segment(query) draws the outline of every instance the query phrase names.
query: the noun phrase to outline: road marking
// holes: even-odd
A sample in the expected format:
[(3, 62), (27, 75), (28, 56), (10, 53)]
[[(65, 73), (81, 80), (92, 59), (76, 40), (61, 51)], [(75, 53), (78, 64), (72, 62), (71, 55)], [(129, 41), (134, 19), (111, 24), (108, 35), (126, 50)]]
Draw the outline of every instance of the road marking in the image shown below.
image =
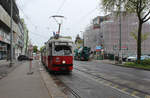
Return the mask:
[(133, 91), (131, 94), (131, 96), (137, 96), (135, 95), (139, 93), (137, 91)]
[[(106, 86), (110, 87), (116, 90), (121, 92), (130, 96), (136, 97), (135, 98), (140, 98), (139, 96), (136, 96), (136, 94), (138, 94), (139, 92), (134, 92), (132, 96), (131, 93), (126, 91), (128, 88), (123, 88), (122, 90), (120, 85), (115, 85), (115, 83), (109, 82), (106, 80), (97, 78), (97, 79), (95, 77), (93, 78), (93, 76), (89, 74), (90, 75), (84, 74), (84, 76), (86, 76), (87, 77), (88, 76), (88, 78), (93, 80), (108, 87)], [(85, 73), (79, 70), (81, 73)], [(150, 97), (145, 97), (145, 98), (150, 98)], [(103, 76), (102, 74), (101, 76)], [(89, 77), (89, 76), (91, 76)], [(82, 75), (83, 75), (83, 74)], [(133, 91), (133, 90), (132, 90)], [(134, 94), (135, 94), (135, 95)]]

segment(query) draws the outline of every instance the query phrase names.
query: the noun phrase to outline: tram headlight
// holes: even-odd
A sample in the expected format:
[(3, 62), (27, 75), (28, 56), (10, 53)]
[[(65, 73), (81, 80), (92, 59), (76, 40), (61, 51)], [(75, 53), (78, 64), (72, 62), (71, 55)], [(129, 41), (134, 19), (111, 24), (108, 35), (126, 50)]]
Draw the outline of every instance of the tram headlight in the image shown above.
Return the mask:
[(66, 64), (66, 60), (65, 62), (63, 59), (62, 64)]

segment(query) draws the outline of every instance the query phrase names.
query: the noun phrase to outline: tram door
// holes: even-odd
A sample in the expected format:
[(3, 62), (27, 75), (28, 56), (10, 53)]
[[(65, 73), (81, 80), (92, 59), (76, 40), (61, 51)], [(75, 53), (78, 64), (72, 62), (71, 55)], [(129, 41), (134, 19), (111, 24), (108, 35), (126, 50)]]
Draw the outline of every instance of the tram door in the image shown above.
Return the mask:
[(49, 43), (49, 64), (51, 68), (53, 63), (51, 62), (53, 62), (52, 57), (52, 47), (53, 47), (52, 43)]

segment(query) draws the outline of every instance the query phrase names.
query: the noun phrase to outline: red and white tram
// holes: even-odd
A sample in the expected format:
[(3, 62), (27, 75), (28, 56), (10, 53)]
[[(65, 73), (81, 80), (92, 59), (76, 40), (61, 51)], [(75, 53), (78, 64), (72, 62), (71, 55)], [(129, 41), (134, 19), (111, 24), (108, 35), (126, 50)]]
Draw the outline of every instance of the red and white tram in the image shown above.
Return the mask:
[(73, 55), (72, 48), (73, 42), (71, 37), (63, 37), (61, 36), (57, 38), (53, 37), (51, 37), (49, 41), (48, 39), (48, 42), (45, 43), (45, 48), (43, 49), (41, 55), (42, 53), (42, 63), (49, 69), (47, 70), (54, 71), (72, 71), (73, 69)]

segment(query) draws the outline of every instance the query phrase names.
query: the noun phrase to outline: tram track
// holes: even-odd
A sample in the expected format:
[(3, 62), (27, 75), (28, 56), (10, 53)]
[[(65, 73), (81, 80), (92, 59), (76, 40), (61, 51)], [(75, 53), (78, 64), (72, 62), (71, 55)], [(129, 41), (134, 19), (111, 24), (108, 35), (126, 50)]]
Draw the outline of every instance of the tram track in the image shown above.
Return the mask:
[[(56, 84), (64, 94), (69, 95), (67, 94), (68, 92), (73, 95), (73, 98), (82, 98), (78, 93), (67, 85), (60, 79), (58, 77), (56, 74), (57, 73), (52, 73), (45, 67), (47, 66), (43, 66), (45, 70), (49, 73), (49, 76), (50, 74), (52, 78)], [(71, 98), (69, 97), (68, 97), (66, 98)], [(62, 90), (62, 88), (63, 88), (63, 89)]]
[[(59, 86), (63, 93), (66, 93), (64, 94), (68, 95), (68, 93), (73, 95), (73, 98), (83, 98), (77, 93), (77, 89), (75, 92), (75, 90), (71, 88), (63, 82), (64, 81), (60, 79), (55, 75), (52, 76), (52, 77), (56, 84)], [(62, 88), (63, 88), (63, 89), (62, 90)], [(70, 98), (70, 97), (69, 96), (69, 98)]]
[[(107, 79), (99, 75), (96, 75), (91, 73), (84, 70), (79, 69), (77, 68), (73, 68), (78, 71), (89, 75), (94, 79), (98, 79), (100, 80), (98, 81), (103, 80), (106, 82), (104, 83), (108, 82), (108, 85), (111, 86), (112, 86), (112, 84), (116, 85), (114, 86), (118, 85), (117, 88), (118, 86), (122, 87), (122, 89), (126, 88), (132, 90), (133, 92), (137, 92), (143, 95), (142, 96), (142, 97), (135, 96), (135, 97), (142, 98), (146, 98), (148, 97), (144, 97), (148, 95), (149, 97), (150, 94), (147, 92), (145, 92), (141, 90), (134, 88), (131, 87), (120, 83), (114, 81), (109, 79)], [(132, 95), (131, 93), (130, 95)], [(114, 87), (113, 86), (113, 88), (114, 88)], [(120, 90), (119, 89), (119, 91), (120, 91)], [(115, 88), (116, 88), (116, 87), (115, 87)]]

